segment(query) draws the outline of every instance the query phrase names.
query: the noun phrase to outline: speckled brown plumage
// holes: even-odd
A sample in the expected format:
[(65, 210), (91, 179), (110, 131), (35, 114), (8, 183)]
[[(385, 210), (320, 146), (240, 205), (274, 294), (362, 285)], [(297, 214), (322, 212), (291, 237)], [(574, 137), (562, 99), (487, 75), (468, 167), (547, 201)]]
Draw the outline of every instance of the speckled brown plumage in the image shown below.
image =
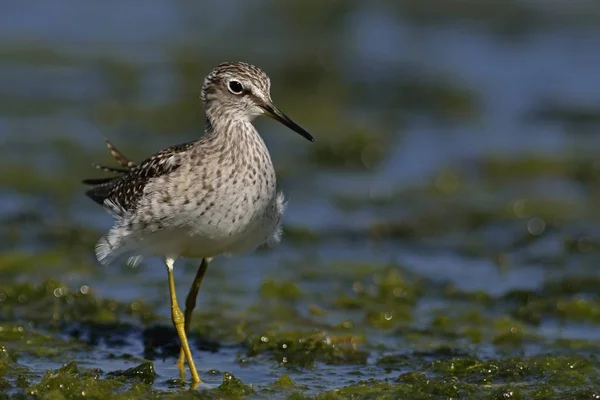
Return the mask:
[(105, 139), (105, 143), (111, 155), (120, 165), (126, 169), (130, 169), (138, 164), (130, 160), (121, 152), (107, 139)]
[(86, 192), (86, 195), (99, 204), (103, 205), (108, 201), (119, 206), (119, 215), (124, 211), (129, 211), (135, 208), (137, 202), (143, 194), (145, 185), (152, 179), (171, 172), (180, 166), (180, 162), (171, 160), (176, 160), (178, 155), (192, 146), (194, 142), (177, 145), (165, 149), (138, 164), (128, 160), (107, 140), (111, 154), (122, 165), (124, 164), (127, 168), (116, 168), (101, 166), (96, 167), (107, 172), (118, 172), (122, 174), (116, 177), (84, 180), (84, 183), (94, 185), (94, 187)]
[(108, 209), (115, 218), (115, 225), (107, 235), (99, 241), (96, 250), (100, 262), (108, 262), (121, 255), (137, 256), (143, 254), (173, 257), (209, 258), (224, 253), (237, 253), (251, 249), (265, 242), (276, 242), (279, 237), (279, 222), (284, 209), (283, 195), (277, 193), (275, 174), (269, 153), (262, 139), (251, 123), (256, 116), (266, 114), (281, 122), (310, 140), (311, 136), (276, 108), (270, 98), (270, 79), (260, 68), (241, 62), (219, 64), (205, 79), (201, 93), (207, 119), (205, 135), (198, 140), (164, 149), (139, 164), (130, 161), (107, 140), (107, 147), (121, 167), (98, 167), (104, 171), (119, 173), (113, 177), (85, 180), (93, 187), (85, 193), (93, 200)]

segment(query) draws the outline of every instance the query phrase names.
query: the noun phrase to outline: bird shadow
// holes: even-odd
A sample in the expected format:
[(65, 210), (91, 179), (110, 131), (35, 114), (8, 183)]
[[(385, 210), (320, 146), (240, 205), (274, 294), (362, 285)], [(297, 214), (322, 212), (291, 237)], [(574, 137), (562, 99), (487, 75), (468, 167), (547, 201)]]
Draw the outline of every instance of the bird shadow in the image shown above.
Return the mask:
[[(112, 349), (122, 349), (127, 350), (133, 347), (137, 347), (136, 343), (142, 342), (143, 350), (143, 358), (150, 360), (179, 357), (180, 343), (176, 330), (172, 327), (161, 325), (142, 327), (127, 323), (119, 322), (105, 322), (101, 323), (93, 322), (80, 322), (75, 324), (66, 324), (62, 326), (62, 331), (70, 337), (84, 342), (90, 346), (97, 347), (103, 345)], [(219, 341), (200, 335), (189, 333), (188, 338), (193, 350), (216, 353), (221, 349), (222, 345)]]
[[(151, 359), (173, 357), (178, 357), (180, 350), (180, 343), (179, 338), (175, 329), (164, 325), (154, 325), (144, 329), (142, 333), (142, 338), (144, 346), (144, 358)], [(217, 341), (203, 336), (190, 333), (188, 339), (193, 350), (205, 351), (215, 353), (220, 350), (221, 344)]]

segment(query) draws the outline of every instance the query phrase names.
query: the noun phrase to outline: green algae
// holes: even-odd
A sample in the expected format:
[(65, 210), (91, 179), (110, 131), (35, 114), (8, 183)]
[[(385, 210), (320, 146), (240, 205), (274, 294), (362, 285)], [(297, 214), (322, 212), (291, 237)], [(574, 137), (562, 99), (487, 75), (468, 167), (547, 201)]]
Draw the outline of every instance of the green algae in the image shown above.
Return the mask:
[(343, 136), (328, 137), (316, 143), (311, 154), (311, 159), (314, 163), (326, 167), (347, 168), (374, 168), (382, 161), (385, 155), (385, 137), (375, 132), (349, 128), (345, 130)]
[(300, 299), (303, 295), (301, 290), (296, 283), (292, 282), (279, 282), (272, 279), (266, 279), (261, 285), (259, 291), (260, 295), (265, 298), (278, 300), (277, 299), (288, 301), (296, 301)]
[[(583, 279), (550, 280), (537, 291), (515, 291), (495, 297), (479, 292), (465, 292), (444, 284), (437, 294), (454, 304), (461, 302), (477, 306), (470, 310), (461, 308), (453, 312), (443, 307), (425, 330), (409, 330), (402, 328), (396, 332), (413, 348), (413, 353), (389, 355), (378, 359), (377, 365), (389, 373), (393, 371), (402, 372), (397, 382), (372, 380), (317, 395), (323, 398), (344, 398), (351, 395), (357, 398), (391, 398), (410, 395), (416, 398), (430, 396), (455, 396), (467, 398), (491, 398), (508, 393), (525, 398), (543, 398), (542, 394), (579, 393), (593, 393), (592, 383), (598, 374), (598, 368), (594, 360), (581, 356), (574, 357), (550, 355), (535, 359), (519, 357), (484, 360), (461, 354), (461, 337), (475, 343), (490, 343), (502, 349), (522, 348), (526, 343), (541, 343), (539, 337), (530, 333), (529, 318), (491, 317), (485, 312), (493, 309), (514, 310), (539, 301), (596, 293), (597, 287)], [(243, 328), (245, 358), (251, 360), (269, 360), (287, 368), (317, 368), (319, 363), (334, 365), (365, 365), (372, 350), (362, 337), (322, 331), (281, 331), (253, 335), (253, 327)], [(368, 319), (351, 323), (394, 332), (396, 313), (390, 318), (380, 307), (387, 307), (395, 313), (402, 309), (413, 310), (425, 292), (431, 291), (431, 282), (408, 277), (400, 267), (387, 267), (382, 270), (356, 264), (347, 275), (363, 277), (359, 281), (341, 279), (354, 289), (345, 295), (353, 304), (339, 302), (340, 296), (332, 304), (337, 308), (360, 312)], [(139, 393), (149, 394), (155, 381), (151, 363), (146, 362), (127, 370), (96, 374), (98, 379), (108, 381), (99, 386), (90, 384), (94, 373), (72, 365), (60, 373), (81, 382), (68, 386), (68, 390), (92, 390), (107, 396), (115, 396), (117, 392), (132, 393), (134, 385)], [(80, 344), (64, 342), (65, 353), (51, 335), (38, 333), (18, 325), (3, 325), (0, 340), (14, 343), (27, 342), (41, 350), (32, 352), (21, 350), (14, 352), (17, 358), (24, 355), (65, 360), (80, 349)], [(6, 305), (17, 308), (33, 306), (48, 297), (56, 298), (54, 290), (67, 287), (55, 281), (47, 281), (39, 285), (10, 286), (16, 291), (4, 290)], [(225, 395), (238, 398), (249, 396), (255, 390), (237, 381), (229, 383), (224, 380), (223, 387), (217, 390), (202, 391), (199, 398), (218, 398)], [(306, 396), (304, 387), (282, 377), (268, 389), (259, 389), (257, 393), (296, 396)], [(23, 381), (20, 386), (29, 390), (46, 390), (49, 396), (65, 396), (60, 390), (60, 381), (43, 377), (44, 387), (36, 386), (36, 379)], [(287, 282), (266, 280), (264, 286), (271, 290), (261, 294), (261, 304), (284, 297)], [(558, 350), (566, 348), (584, 350), (597, 348), (562, 341), (551, 344)], [(126, 321), (134, 316), (128, 308), (117, 306), (117, 321)], [(278, 314), (277, 308), (264, 308), (256, 315), (268, 319)], [(549, 380), (560, 387), (530, 384), (523, 386), (520, 381)], [(281, 306), (281, 310), (288, 313), (286, 320), (295, 325), (298, 319), (289, 313), (289, 307)], [(13, 373), (3, 380), (14, 390), (17, 386)], [(324, 277), (308, 274), (307, 278), (320, 280)], [(423, 362), (423, 358), (439, 359), (429, 364)], [(193, 398), (197, 396), (181, 393), (182, 398)], [(92, 317), (90, 321), (107, 321), (103, 318)], [(27, 295), (19, 302), (17, 293)], [(167, 395), (157, 390), (152, 396)], [(297, 302), (297, 295), (286, 300)], [(584, 389), (574, 389), (575, 384), (582, 385)], [(87, 296), (93, 296), (93, 291), (87, 290)], [(305, 291), (300, 298), (310, 296)], [(47, 316), (37, 321), (46, 321)]]
[(315, 397), (316, 399), (323, 400), (334, 400), (350, 398), (355, 399), (396, 399), (401, 398), (420, 399), (443, 398), (465, 398), (473, 392), (469, 384), (468, 385), (436, 378), (427, 378), (414, 383), (404, 384), (394, 384), (385, 382), (371, 381), (364, 381), (357, 384), (321, 394)]
[(293, 226), (286, 224), (283, 228), (283, 234), (287, 241), (298, 244), (307, 243), (317, 243), (321, 237), (320, 233), (313, 230), (309, 229), (305, 227)]
[(48, 360), (60, 360), (64, 358), (64, 355), (66, 351), (82, 349), (81, 345), (63, 340), (52, 335), (40, 332), (30, 327), (25, 325), (6, 323), (0, 323), (0, 341), (6, 345), (5, 349), (17, 359), (23, 355), (27, 355)]
[(513, 398), (532, 399), (559, 398), (590, 398), (585, 396), (598, 393), (598, 388), (594, 389), (599, 370), (597, 360), (580, 356), (538, 356), (529, 358), (525, 357), (502, 359), (491, 361), (482, 361), (475, 358), (458, 358), (436, 361), (419, 371), (401, 373), (395, 380), (376, 380), (364, 381), (318, 395), (317, 399), (388, 399), (405, 398), (416, 399), (449, 398), (484, 399)]
[(63, 283), (51, 279), (35, 284), (28, 283), (0, 284), (0, 309), (4, 315), (12, 315), (18, 318), (25, 319), (31, 322), (48, 323), (53, 321), (99, 323), (108, 323), (127, 318), (136, 318), (143, 322), (148, 323), (156, 320), (156, 316), (151, 307), (142, 301), (135, 301), (131, 303), (123, 303), (108, 299), (99, 299), (93, 295), (93, 291), (89, 286), (85, 285), (75, 289), (71, 289)]
[[(538, 180), (545, 177), (563, 178), (581, 182), (594, 182), (597, 180), (595, 172), (597, 168), (593, 157), (577, 157), (579, 158), (567, 157), (560, 158), (554, 157), (547, 157), (540, 155), (530, 155), (511, 158), (490, 157), (482, 160), (478, 164), (481, 172), (487, 181), (492, 182), (496, 185), (526, 181)], [(535, 210), (536, 206), (530, 203), (528, 210)], [(525, 202), (523, 206), (528, 205)]]
[(101, 379), (99, 373), (93, 370), (87, 371), (82, 371), (74, 361), (56, 370), (47, 372), (37, 384), (25, 390), (30, 396), (52, 399), (79, 398), (83, 397), (99, 399), (108, 397), (112, 395), (123, 386), (124, 382), (116, 379), (109, 379), (105, 380)]
[(46, 271), (50, 271), (54, 274), (61, 271), (73, 271), (90, 272), (93, 268), (89, 261), (85, 262), (64, 263), (64, 251), (60, 247), (49, 251), (39, 252), (34, 254), (16, 251), (0, 253), (0, 273), (4, 276), (14, 275), (14, 276), (28, 272), (38, 271), (43, 268)]
[[(415, 304), (421, 293), (422, 289), (419, 282), (414, 282), (406, 278), (400, 268), (396, 267), (388, 267), (382, 271), (369, 275), (370, 270), (365, 270), (365, 275), (371, 279), (362, 282), (357, 280), (353, 286), (353, 292), (351, 296), (355, 297), (359, 301), (364, 305), (371, 303), (377, 305), (400, 305), (405, 304), (410, 306)], [(361, 277), (355, 275), (356, 279)]]
[(405, 71), (405, 77), (397, 83), (397, 88), (394, 93), (392, 101), (397, 104), (401, 104), (404, 112), (410, 115), (421, 114), (429, 114), (441, 121), (448, 123), (456, 123), (474, 118), (480, 112), (477, 100), (477, 95), (474, 91), (449, 77), (440, 78), (439, 74), (425, 74), (414, 71)]
[(5, 346), (0, 346), (0, 386), (5, 388), (9, 388), (12, 386), (6, 378), (14, 376), (16, 371), (17, 366), (15, 362), (14, 357), (10, 357), (7, 350)]
[(153, 384), (156, 377), (156, 374), (153, 363), (149, 361), (145, 361), (139, 365), (122, 371), (121, 370), (112, 372), (108, 375), (117, 377), (121, 376), (127, 378), (134, 378), (138, 379), (145, 384), (149, 385)]
[(583, 107), (579, 105), (574, 106), (569, 104), (555, 104), (546, 102), (541, 104), (529, 113), (531, 118), (549, 121), (558, 121), (568, 125), (571, 130), (577, 132), (585, 132), (586, 128), (593, 128), (600, 123), (600, 109), (593, 107)]
[(524, 382), (546, 382), (549, 386), (567, 388), (582, 385), (594, 385), (600, 371), (598, 361), (594, 358), (580, 355), (556, 356), (539, 355), (531, 357), (517, 357), (487, 361), (482, 361), (474, 358), (464, 359), (453, 359), (433, 362), (429, 369), (444, 376), (451, 376), (466, 382), (489, 385)]
[(549, 281), (538, 291), (516, 292), (507, 293), (504, 298), (513, 304), (512, 315), (523, 321), (534, 324), (538, 324), (543, 320), (551, 318), (563, 321), (583, 322), (593, 324), (600, 324), (600, 302), (594, 297), (589, 296), (597, 294), (597, 288), (593, 285), (599, 281), (594, 277), (585, 278), (581, 276), (558, 281)]
[(333, 300), (333, 305), (337, 308), (348, 311), (359, 310), (363, 311), (363, 319), (368, 326), (383, 329), (391, 329), (410, 322), (413, 316), (413, 310), (421, 294), (422, 288), (420, 283), (406, 279), (400, 269), (396, 267), (389, 267), (384, 270), (370, 276), (370, 280), (356, 281), (352, 285), (352, 293), (342, 292)]
[(288, 376), (284, 374), (280, 376), (278, 380), (273, 383), (273, 386), (281, 388), (291, 388), (298, 387), (298, 385)]
[(48, 371), (37, 384), (18, 385), (16, 390), (12, 387), (8, 386), (13, 392), (13, 397), (7, 397), (17, 399), (24, 398), (61, 399), (78, 399), (82, 398), (95, 399), (135, 399), (139, 398), (150, 399), (218, 399), (227, 398), (236, 399), (246, 398), (256, 392), (251, 386), (246, 385), (230, 373), (224, 373), (222, 383), (216, 388), (202, 388), (197, 391), (188, 391), (184, 390), (172, 392), (153, 389), (151, 385), (154, 378), (154, 371), (150, 363), (145, 362), (126, 371), (115, 371), (114, 373), (104, 374), (98, 369), (84, 369), (74, 362), (70, 362), (55, 370)]
[(240, 380), (234, 376), (230, 373), (225, 373), (224, 375), (222, 384), (218, 388), (221, 393), (226, 396), (230, 398), (241, 398), (245, 396), (254, 392), (251, 386), (246, 385)]
[(351, 282), (358, 280), (367, 279), (383, 269), (390, 267), (390, 264), (386, 264), (363, 262), (354, 262), (347, 260), (337, 260), (323, 265), (316, 263), (309, 263), (299, 272), (300, 276), (304, 280), (313, 281), (330, 280), (334, 279)]
[(300, 332), (292, 331), (290, 332), (268, 333), (248, 338), (245, 343), (247, 357), (254, 357), (262, 355), (284, 366), (296, 366), (310, 369), (317, 362), (333, 365), (348, 364), (366, 364), (368, 353), (360, 349), (359, 344), (364, 340), (359, 337), (330, 335), (323, 332)]

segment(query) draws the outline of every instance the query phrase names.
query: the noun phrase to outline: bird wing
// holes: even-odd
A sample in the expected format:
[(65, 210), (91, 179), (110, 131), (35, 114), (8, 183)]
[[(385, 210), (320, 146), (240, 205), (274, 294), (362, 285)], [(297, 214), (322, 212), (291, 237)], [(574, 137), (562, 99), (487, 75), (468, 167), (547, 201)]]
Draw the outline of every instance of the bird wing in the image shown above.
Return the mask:
[[(106, 171), (117, 172), (122, 174), (118, 176), (95, 179), (87, 179), (82, 182), (94, 186), (86, 192), (86, 195), (96, 202), (102, 205), (107, 206), (119, 214), (133, 209), (143, 194), (144, 189), (147, 183), (152, 179), (169, 173), (180, 167), (180, 161), (178, 155), (192, 146), (196, 142), (190, 142), (166, 148), (140, 163), (133, 166), (128, 169), (105, 167), (100, 168)], [(117, 149), (117, 154), (122, 155)], [(130, 161), (123, 157), (122, 160)]]

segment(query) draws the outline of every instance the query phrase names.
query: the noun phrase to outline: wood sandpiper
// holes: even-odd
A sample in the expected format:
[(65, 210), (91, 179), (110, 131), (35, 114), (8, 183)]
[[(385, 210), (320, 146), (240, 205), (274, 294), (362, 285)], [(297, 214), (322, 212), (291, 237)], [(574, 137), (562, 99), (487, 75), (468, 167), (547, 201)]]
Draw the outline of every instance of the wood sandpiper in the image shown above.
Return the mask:
[[(185, 376), (184, 360), (187, 360), (192, 377), (192, 387), (196, 387), (201, 381), (195, 366), (187, 338), (198, 292), (210, 259), (221, 254), (236, 254), (251, 250), (262, 244), (278, 242), (281, 234), (280, 219), (284, 210), (284, 198), (281, 192), (277, 193), (275, 172), (268, 149), (251, 122), (255, 117), (265, 114), (280, 122), (312, 142), (313, 137), (273, 105), (270, 94), (270, 79), (260, 68), (243, 62), (221, 63), (205, 78), (201, 92), (206, 118), (206, 132), (199, 140), (166, 148), (138, 164), (130, 161), (108, 142), (109, 149), (122, 168), (98, 167), (103, 170), (120, 174), (112, 177), (84, 180), (93, 187), (86, 192), (91, 199), (105, 207), (114, 216), (114, 227), (96, 244), (96, 256), (101, 263), (106, 264), (118, 258), (125, 257), (134, 265), (140, 261), (142, 255), (163, 257), (167, 268), (171, 305), (171, 317), (181, 343), (178, 365), (183, 380)], [(186, 300), (184, 314), (178, 306), (173, 273), (174, 263), (177, 258), (202, 259)]]

